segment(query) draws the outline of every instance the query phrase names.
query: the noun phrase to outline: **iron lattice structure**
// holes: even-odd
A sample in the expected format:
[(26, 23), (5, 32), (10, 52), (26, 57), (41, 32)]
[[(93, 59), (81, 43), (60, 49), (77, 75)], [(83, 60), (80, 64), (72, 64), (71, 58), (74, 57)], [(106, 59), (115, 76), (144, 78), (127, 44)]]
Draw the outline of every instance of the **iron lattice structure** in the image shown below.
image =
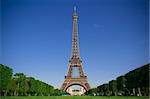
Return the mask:
[[(67, 76), (66, 75), (63, 83), (61, 87), (62, 90), (66, 91), (68, 87), (72, 86), (73, 85), (79, 85), (83, 87), (84, 87), (84, 88), (87, 92), (90, 88), (90, 86), (87, 80), (87, 76), (85, 76), (82, 68), (82, 63), (79, 52), (78, 41), (78, 16), (76, 11), (76, 7), (74, 7), (72, 18), (73, 18), (73, 31), (72, 35), (73, 33), (72, 40), (72, 55), (70, 61), (69, 60), (70, 65), (69, 70)], [(73, 77), (73, 71), (74, 67), (77, 67), (78, 69), (79, 77)]]

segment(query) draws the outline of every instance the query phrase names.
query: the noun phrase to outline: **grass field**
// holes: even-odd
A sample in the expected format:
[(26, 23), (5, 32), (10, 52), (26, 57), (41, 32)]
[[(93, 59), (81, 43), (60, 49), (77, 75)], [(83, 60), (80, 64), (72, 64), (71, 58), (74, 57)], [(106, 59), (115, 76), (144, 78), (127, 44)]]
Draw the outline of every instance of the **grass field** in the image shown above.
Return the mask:
[(12, 96), (9, 96), (5, 97), (1, 97), (1, 99), (149, 99), (149, 97), (142, 97), (128, 96), (130, 97), (126, 96), (17, 96), (19, 97)]

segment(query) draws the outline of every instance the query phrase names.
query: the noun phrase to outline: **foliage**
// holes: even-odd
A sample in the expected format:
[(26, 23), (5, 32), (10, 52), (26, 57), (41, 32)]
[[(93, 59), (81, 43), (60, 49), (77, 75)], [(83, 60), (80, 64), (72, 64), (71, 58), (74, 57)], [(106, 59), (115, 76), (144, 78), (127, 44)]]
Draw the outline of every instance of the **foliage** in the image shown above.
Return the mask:
[(1, 64), (0, 65), (0, 95), (3, 94), (5, 94), (5, 96), (10, 88), (12, 79), (12, 72), (13, 72), (11, 68), (8, 67)]
[(8, 67), (1, 64), (0, 65), (0, 93), (3, 97), (4, 95), (19, 96), (44, 96), (57, 95), (61, 95), (65, 93), (64, 91), (58, 89), (54, 89), (54, 87), (46, 83), (39, 80), (34, 79), (36, 78), (30, 77), (26, 77), (26, 75), (22, 73), (17, 73), (13, 75), (15, 76), (11, 75), (14, 73), (12, 73), (12, 69)]
[(129, 72), (124, 75), (117, 77), (116, 80), (109, 81), (109, 83), (108, 84), (104, 84), (99, 86), (93, 89), (96, 90), (96, 92), (91, 91), (94, 90), (92, 89), (85, 93), (88, 95), (90, 95), (94, 93), (97, 95), (101, 95), (101, 96), (105, 95), (109, 96), (110, 95), (122, 95), (126, 96), (130, 95), (145, 96), (149, 96), (149, 74), (150, 70), (149, 68), (149, 64), (147, 64), (141, 67), (136, 69)]
[(117, 87), (117, 81), (115, 80), (113, 80), (109, 82), (109, 90), (111, 93), (109, 94), (114, 95), (116, 96), (118, 94), (116, 94), (118, 90)]

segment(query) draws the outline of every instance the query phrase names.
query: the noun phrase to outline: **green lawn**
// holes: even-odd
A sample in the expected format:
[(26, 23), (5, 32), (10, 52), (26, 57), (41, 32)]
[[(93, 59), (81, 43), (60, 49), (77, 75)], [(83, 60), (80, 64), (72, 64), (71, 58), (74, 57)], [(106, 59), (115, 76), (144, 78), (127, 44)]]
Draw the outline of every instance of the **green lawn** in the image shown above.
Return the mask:
[(140, 97), (128, 96), (130, 97), (126, 96), (17, 96), (19, 97), (13, 96), (9, 96), (5, 97), (1, 97), (1, 99), (150, 99), (147, 97)]

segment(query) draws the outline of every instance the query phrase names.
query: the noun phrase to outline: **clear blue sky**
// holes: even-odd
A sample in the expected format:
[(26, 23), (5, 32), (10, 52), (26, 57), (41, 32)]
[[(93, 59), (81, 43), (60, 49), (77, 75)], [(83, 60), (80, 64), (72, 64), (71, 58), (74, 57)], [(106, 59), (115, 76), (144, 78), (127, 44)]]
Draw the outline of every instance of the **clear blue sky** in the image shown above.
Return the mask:
[(107, 82), (129, 71), (148, 63), (148, 41), (149, 24), (148, 20), (149, 16), (149, 0), (1, 0), (2, 9), (1, 10), (2, 21), (1, 42), (1, 48), (0, 46), (1, 56), (0, 62), (14, 69), (14, 73), (19, 72), (23, 72), (28, 76), (32, 76), (38, 79), (48, 83), (58, 88), (60, 87), (63, 82), (64, 78), (68, 71), (69, 65), (69, 60), (71, 56), (72, 38), (72, 14), (73, 6), (76, 5), (79, 18), (79, 41), (80, 53), (83, 63), (84, 71), (92, 88), (96, 86)]

